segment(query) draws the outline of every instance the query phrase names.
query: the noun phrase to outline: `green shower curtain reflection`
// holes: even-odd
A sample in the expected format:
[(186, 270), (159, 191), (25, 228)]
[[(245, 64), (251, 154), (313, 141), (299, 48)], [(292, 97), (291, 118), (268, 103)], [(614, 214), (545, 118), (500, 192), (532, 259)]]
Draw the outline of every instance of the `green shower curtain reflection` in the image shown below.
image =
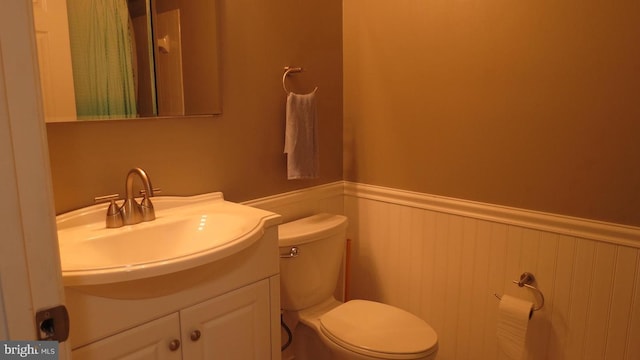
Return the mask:
[(126, 0), (67, 0), (68, 9), (70, 40), (77, 110), (78, 119), (99, 119), (135, 117), (137, 113), (132, 44), (133, 37)]

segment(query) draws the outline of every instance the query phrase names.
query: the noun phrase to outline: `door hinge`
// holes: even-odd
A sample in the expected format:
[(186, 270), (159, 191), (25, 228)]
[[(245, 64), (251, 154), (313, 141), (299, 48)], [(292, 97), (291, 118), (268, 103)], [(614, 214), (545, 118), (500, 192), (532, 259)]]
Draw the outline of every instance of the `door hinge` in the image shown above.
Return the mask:
[(39, 311), (36, 314), (36, 324), (38, 328), (38, 340), (49, 340), (63, 342), (67, 340), (69, 333), (69, 328), (70, 326), (68, 312), (64, 305), (60, 305), (55, 307)]

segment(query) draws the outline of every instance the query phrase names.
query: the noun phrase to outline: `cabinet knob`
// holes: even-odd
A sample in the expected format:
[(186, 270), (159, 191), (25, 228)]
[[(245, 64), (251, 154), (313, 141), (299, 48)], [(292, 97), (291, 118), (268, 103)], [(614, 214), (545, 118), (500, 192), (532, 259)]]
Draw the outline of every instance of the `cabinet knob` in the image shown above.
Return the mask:
[(190, 335), (190, 339), (193, 341), (198, 341), (201, 336), (201, 332), (198, 330), (194, 330)]
[(169, 344), (169, 348), (171, 351), (175, 351), (179, 349), (180, 347), (180, 341), (177, 339), (173, 339)]

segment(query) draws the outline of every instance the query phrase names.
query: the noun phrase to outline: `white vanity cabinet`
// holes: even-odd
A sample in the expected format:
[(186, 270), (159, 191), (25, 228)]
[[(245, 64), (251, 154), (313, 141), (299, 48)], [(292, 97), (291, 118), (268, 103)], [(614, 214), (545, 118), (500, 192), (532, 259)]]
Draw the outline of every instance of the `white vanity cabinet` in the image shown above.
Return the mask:
[(72, 351), (73, 359), (121, 359), (136, 360), (223, 359), (228, 360), (269, 359), (271, 355), (269, 280), (262, 281), (189, 307), (177, 312)]
[(176, 360), (221, 359), (227, 360), (280, 359), (280, 287), (277, 222), (265, 228), (261, 238), (245, 249), (224, 259), (183, 271), (162, 276), (112, 284), (65, 287), (65, 295), (70, 317), (70, 341), (73, 360), (125, 359), (129, 360), (164, 359)]

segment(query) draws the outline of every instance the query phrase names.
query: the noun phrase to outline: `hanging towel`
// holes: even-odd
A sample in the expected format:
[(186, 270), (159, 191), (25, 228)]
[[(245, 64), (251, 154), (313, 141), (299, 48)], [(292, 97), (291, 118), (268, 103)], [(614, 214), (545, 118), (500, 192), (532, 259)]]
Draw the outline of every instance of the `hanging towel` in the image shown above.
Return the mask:
[(287, 179), (312, 179), (318, 177), (318, 169), (319, 157), (317, 133), (316, 89), (312, 93), (302, 95), (290, 92), (287, 97), (286, 114), (285, 146), (284, 151), (287, 155)]

